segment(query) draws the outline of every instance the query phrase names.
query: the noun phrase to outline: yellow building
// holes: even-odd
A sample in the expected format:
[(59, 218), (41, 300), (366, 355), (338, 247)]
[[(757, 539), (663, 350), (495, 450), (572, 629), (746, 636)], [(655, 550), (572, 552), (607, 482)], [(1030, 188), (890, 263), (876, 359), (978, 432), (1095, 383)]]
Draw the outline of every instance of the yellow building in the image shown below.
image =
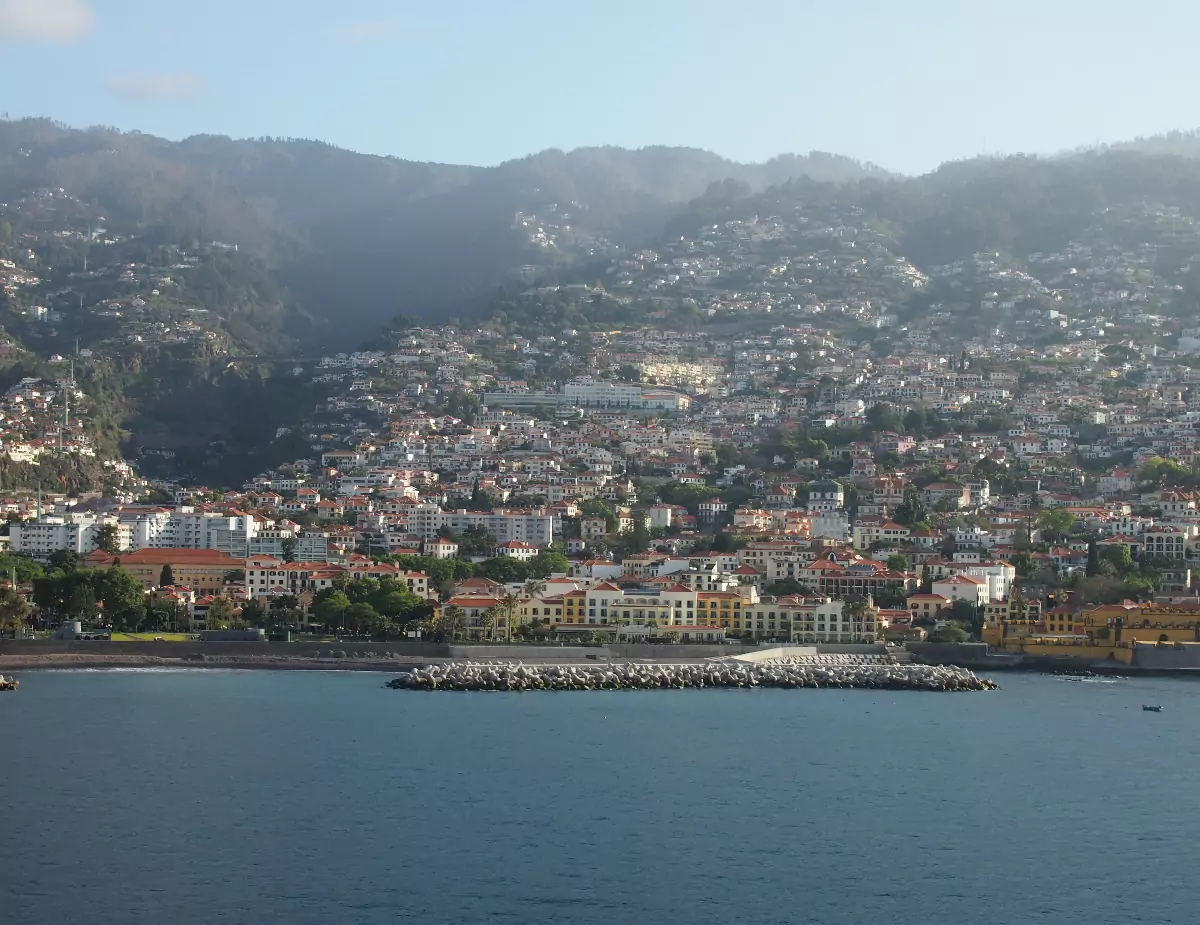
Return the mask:
[(173, 586), (191, 588), (200, 596), (222, 593), (225, 589), (225, 576), (232, 572), (244, 570), (246, 563), (223, 552), (209, 549), (172, 548), (147, 548), (114, 556), (97, 550), (84, 558), (83, 564), (89, 567), (106, 567), (117, 565), (129, 572), (148, 590), (160, 586), (165, 566), (170, 566)]
[(750, 622), (743, 619), (743, 610), (758, 600), (754, 586), (743, 586), (734, 591), (697, 591), (680, 584), (649, 584), (639, 587), (622, 587), (605, 582), (588, 589), (570, 591), (558, 597), (527, 601), (528, 616), (546, 624), (563, 627), (584, 625), (602, 631), (606, 627), (633, 626), (656, 627), (665, 632), (676, 628), (701, 627), (722, 628), (732, 635), (740, 635)]
[(1075, 658), (1087, 661), (1111, 660), (1131, 664), (1136, 644), (1177, 643), (1200, 643), (1200, 611), (1192, 608), (1157, 604), (1122, 603), (1095, 607), (1074, 612), (1065, 607), (1051, 609), (1036, 619), (1017, 608), (1012, 619), (990, 613), (983, 629), (983, 639), (989, 646), (1009, 652), (1039, 657)]

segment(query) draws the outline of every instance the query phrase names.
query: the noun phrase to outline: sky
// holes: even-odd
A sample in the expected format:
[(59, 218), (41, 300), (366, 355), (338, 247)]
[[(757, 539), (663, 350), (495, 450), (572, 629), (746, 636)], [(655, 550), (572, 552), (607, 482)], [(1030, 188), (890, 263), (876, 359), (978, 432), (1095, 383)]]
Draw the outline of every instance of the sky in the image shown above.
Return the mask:
[(418, 160), (491, 165), (549, 147), (679, 145), (704, 148), (740, 161), (760, 161), (782, 152), (831, 151), (911, 174), (975, 154), (1045, 153), (1200, 125), (1200, 70), (1193, 65), (1200, 8), (1193, 0), (735, 0), (250, 0), (0, 0), (0, 111), (10, 117), (47, 116), (78, 127), (100, 124), (177, 139), (198, 133), (316, 138), (354, 150)]

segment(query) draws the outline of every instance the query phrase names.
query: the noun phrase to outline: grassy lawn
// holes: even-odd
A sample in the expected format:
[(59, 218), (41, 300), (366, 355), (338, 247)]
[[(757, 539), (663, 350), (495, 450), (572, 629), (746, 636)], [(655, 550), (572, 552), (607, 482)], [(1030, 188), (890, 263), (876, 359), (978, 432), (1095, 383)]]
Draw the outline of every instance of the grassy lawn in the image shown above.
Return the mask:
[(154, 641), (157, 637), (166, 642), (184, 642), (189, 641), (188, 634), (180, 633), (161, 632), (155, 633), (151, 632), (143, 633), (123, 633), (113, 632), (111, 638), (113, 642), (141, 642)]

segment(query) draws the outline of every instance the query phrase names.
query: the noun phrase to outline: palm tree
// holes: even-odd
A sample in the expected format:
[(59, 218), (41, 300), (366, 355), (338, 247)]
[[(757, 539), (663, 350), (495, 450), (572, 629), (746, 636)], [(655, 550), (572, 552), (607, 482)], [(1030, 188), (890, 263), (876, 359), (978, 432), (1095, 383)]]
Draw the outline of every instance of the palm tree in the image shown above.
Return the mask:
[[(539, 600), (546, 591), (547, 586), (545, 581), (538, 579), (530, 579), (524, 584), (523, 593), (526, 598), (533, 601)], [(536, 619), (531, 622), (536, 625), (538, 621)], [(547, 623), (551, 622), (547, 619)]]
[(869, 603), (865, 601), (858, 601), (853, 603), (847, 602), (843, 606), (843, 615), (850, 618), (852, 627), (858, 628), (858, 632), (862, 632), (861, 628), (863, 624), (865, 617), (871, 613), (873, 609)]
[(505, 620), (505, 642), (511, 642), (513, 624), (517, 608), (521, 601), (521, 596), (515, 593), (508, 592), (500, 599), (498, 607)]
[(439, 627), (443, 627), (443, 632), (447, 633), (451, 640), (455, 639), (462, 630), (465, 623), (465, 612), (456, 605), (450, 605), (443, 609), (437, 623)]
[(493, 605), (484, 610), (479, 616), (479, 625), (481, 637), (486, 630), (489, 640), (494, 639), (494, 629), (496, 621), (503, 612), (499, 605)]

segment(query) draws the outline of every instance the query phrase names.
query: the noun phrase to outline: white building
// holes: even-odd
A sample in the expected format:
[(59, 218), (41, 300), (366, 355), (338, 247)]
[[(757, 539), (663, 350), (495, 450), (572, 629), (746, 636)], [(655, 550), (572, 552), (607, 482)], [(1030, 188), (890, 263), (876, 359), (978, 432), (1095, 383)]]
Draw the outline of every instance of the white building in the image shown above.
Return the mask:
[(96, 549), (97, 531), (102, 522), (92, 513), (69, 513), (61, 515), (48, 515), (40, 520), (13, 524), (10, 529), (10, 547), (12, 551), (38, 559), (44, 559), (57, 550), (66, 550), (83, 555)]
[(962, 574), (957, 574), (932, 581), (932, 593), (939, 595), (952, 601), (956, 600), (965, 601), (981, 608), (989, 602), (989, 585), (987, 581)]
[(408, 531), (422, 538), (434, 538), (445, 527), (460, 535), (469, 528), (482, 527), (499, 543), (519, 541), (547, 547), (561, 531), (561, 520), (550, 513), (496, 509), (490, 512), (473, 512), (462, 509), (454, 511), (444, 511), (436, 504), (425, 503), (412, 506), (408, 514)]

